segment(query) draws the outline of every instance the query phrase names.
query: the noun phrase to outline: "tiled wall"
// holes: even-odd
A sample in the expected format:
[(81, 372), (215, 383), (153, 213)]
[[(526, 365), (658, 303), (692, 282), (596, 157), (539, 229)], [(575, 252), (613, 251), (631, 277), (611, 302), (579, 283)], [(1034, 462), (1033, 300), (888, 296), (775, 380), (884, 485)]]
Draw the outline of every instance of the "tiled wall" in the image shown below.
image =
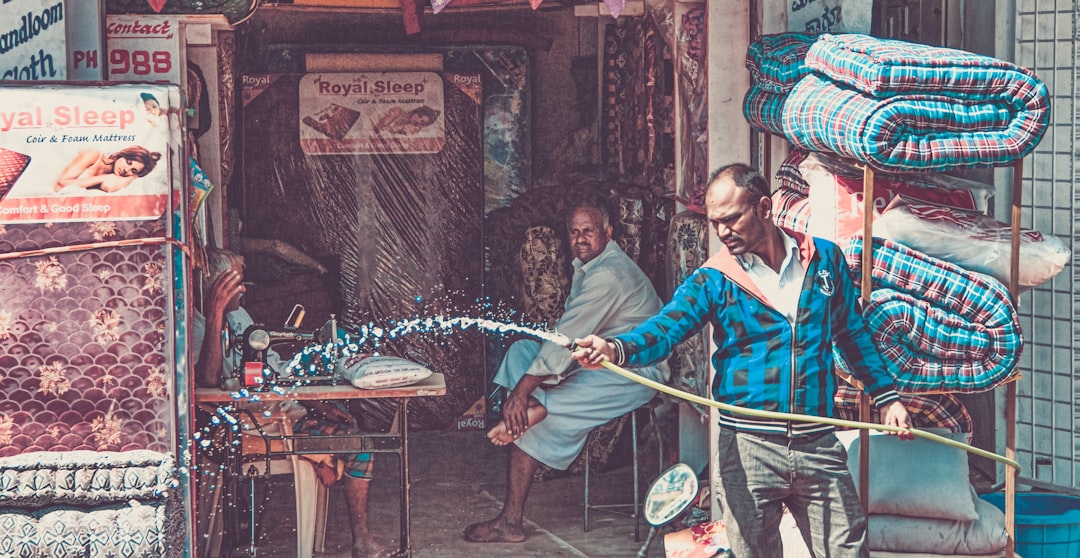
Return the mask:
[(1052, 96), (1051, 126), (1034, 153), (1024, 163), (1022, 225), (1059, 237), (1073, 250), (1073, 262), (1053, 280), (1019, 296), (1019, 312), (1026, 343), (1020, 364), (1023, 376), (1018, 385), (1017, 430), (1017, 457), (1023, 468), (1022, 478), (1057, 486), (1072, 487), (1080, 485), (1080, 462), (1077, 455), (1075, 433), (1080, 421), (1076, 402), (1080, 385), (1074, 378), (1080, 362), (1080, 314), (1080, 301), (1075, 288), (1077, 251), (1073, 241), (1076, 223), (1080, 222), (1080, 194), (1074, 193), (1078, 158), (1076, 152), (1077, 116), (1075, 104), (1077, 81), (1077, 45), (1074, 20), (1077, 9), (1074, 3), (1049, 0), (1016, 0), (1016, 64), (1033, 69), (1049, 88)]

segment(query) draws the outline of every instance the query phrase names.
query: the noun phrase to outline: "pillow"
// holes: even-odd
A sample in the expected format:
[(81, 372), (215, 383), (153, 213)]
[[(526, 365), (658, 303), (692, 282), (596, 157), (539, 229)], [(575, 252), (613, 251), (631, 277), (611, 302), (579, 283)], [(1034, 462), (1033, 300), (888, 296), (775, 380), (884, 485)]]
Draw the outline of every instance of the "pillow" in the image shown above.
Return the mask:
[[(899, 196), (892, 200), (874, 224), (874, 236), (898, 242), (936, 258), (952, 263), (969, 270), (990, 275), (1007, 285), (1009, 281), (1011, 261), (1011, 227), (984, 214), (930, 204), (925, 204)], [(1026, 228), (1021, 230), (1019, 253), (1019, 285), (1028, 289), (1054, 278), (1071, 260), (1071, 252), (1061, 239)]]
[[(921, 438), (908, 441), (883, 433), (870, 433), (868, 513), (967, 521), (978, 519), (970, 486), (967, 455), (963, 450)], [(838, 437), (848, 449), (848, 466), (857, 488), (859, 485), (859, 463), (860, 445), (858, 430), (837, 432)], [(940, 435), (966, 441), (966, 434), (961, 433), (962, 438), (941, 429), (925, 429)]]
[(920, 552), (949, 555), (993, 554), (1003, 550), (1007, 544), (1008, 534), (1006, 530), (1004, 513), (995, 506), (979, 498), (973, 498), (978, 519), (971, 521), (958, 521), (939, 519), (929, 519), (888, 515), (870, 515), (868, 521), (868, 545), (871, 550), (883, 550), (901, 552)]
[(365, 354), (356, 354), (343, 359), (338, 363), (340, 375), (356, 387), (364, 389), (380, 389), (407, 386), (421, 381), (432, 375), (432, 371), (417, 363), (401, 358), (385, 356), (372, 356)]

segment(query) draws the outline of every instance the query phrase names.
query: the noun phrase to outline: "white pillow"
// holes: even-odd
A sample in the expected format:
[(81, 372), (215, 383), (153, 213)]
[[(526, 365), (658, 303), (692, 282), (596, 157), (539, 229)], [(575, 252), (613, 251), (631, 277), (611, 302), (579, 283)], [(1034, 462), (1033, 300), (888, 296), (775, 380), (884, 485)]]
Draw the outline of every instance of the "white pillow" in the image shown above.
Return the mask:
[(1005, 526), (1004, 513), (995, 506), (976, 497), (974, 501), (978, 517), (976, 521), (958, 521), (938, 519), (928, 519), (888, 515), (870, 515), (868, 522), (868, 544), (870, 549), (900, 552), (919, 552), (948, 555), (973, 555), (997, 553), (1006, 547), (1008, 535)]
[[(883, 514), (962, 521), (972, 521), (979, 518), (970, 486), (967, 454), (963, 450), (921, 438), (908, 441), (901, 440), (896, 436), (876, 432), (870, 434), (868, 514)], [(841, 431), (836, 434), (848, 449), (848, 466), (857, 487), (859, 486), (859, 465), (860, 443), (857, 431)], [(957, 437), (944, 429), (925, 429), (939, 435)]]
[(340, 375), (356, 387), (366, 389), (380, 389), (407, 386), (421, 381), (432, 375), (432, 371), (417, 363), (401, 358), (385, 356), (373, 356), (358, 354), (340, 360), (338, 366)]

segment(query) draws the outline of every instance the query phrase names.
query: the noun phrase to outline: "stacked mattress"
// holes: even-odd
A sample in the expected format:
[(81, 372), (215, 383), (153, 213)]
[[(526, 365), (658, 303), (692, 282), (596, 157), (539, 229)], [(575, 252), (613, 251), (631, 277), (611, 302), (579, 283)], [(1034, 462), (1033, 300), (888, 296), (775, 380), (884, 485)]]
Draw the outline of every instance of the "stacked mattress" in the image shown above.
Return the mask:
[(744, 99), (743, 106), (744, 115), (749, 123), (756, 128), (777, 134), (783, 134), (782, 120), (784, 103), (788, 95), (798, 82), (810, 72), (804, 62), (807, 52), (816, 39), (816, 35), (797, 33), (783, 33), (763, 36), (749, 46), (746, 57), (746, 66), (751, 74), (751, 86)]
[(1045, 133), (1051, 112), (1047, 87), (1029, 70), (1001, 60), (962, 51), (853, 34), (821, 36), (806, 52), (805, 65), (811, 71), (795, 85), (783, 104), (782, 131), (794, 145), (810, 150), (830, 151), (882, 169), (942, 170), (1007, 164), (1030, 153)]

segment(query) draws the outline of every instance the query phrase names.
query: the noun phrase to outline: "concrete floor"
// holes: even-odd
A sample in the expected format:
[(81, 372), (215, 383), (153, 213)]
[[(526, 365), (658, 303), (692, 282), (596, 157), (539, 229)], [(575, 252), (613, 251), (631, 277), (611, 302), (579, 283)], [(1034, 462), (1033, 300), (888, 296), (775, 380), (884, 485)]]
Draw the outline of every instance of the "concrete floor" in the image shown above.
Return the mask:
[[(634, 519), (595, 511), (590, 513), (590, 532), (584, 532), (582, 503), (583, 475), (569, 475), (534, 483), (526, 508), (527, 541), (517, 544), (480, 544), (463, 541), (462, 530), (468, 525), (497, 515), (505, 492), (507, 449), (493, 446), (480, 431), (458, 432), (424, 431), (410, 433), (410, 458), (413, 556), (417, 558), (534, 557), (579, 557), (600, 558), (637, 556), (643, 543), (634, 541)], [(296, 557), (295, 520), (291, 475), (272, 477), (262, 523), (262, 532), (256, 548), (256, 556), (271, 558)], [(385, 455), (376, 464), (376, 474), (370, 502), (372, 528), (385, 535), (387, 542), (398, 544), (398, 471), (395, 456)], [(316, 558), (350, 558), (351, 537), (344, 500), (336, 487), (331, 489), (326, 551)], [(592, 476), (591, 500), (595, 503), (629, 502), (632, 498), (631, 469), (628, 465)], [(648, 557), (664, 557), (661, 539), (651, 545)], [(650, 530), (643, 522), (641, 529), (642, 541)], [(645, 492), (649, 476), (641, 488)]]

